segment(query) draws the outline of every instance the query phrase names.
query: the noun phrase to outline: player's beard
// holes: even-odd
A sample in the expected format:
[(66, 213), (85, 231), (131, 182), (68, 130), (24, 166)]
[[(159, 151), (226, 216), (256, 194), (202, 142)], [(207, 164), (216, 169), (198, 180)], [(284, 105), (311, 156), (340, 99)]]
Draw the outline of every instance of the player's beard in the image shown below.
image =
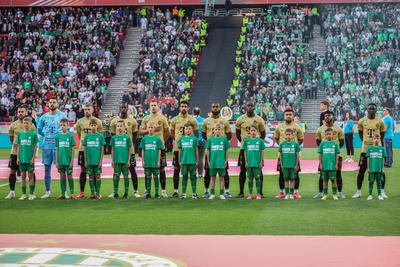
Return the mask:
[(50, 106), (49, 108), (51, 112), (52, 110), (52, 112), (58, 109), (56, 108), (58, 107), (53, 106)]
[(186, 115), (187, 113), (187, 111), (186, 110), (182, 110), (181, 113), (182, 115)]
[(215, 116), (219, 116), (220, 115), (220, 111), (212, 111), (212, 114)]

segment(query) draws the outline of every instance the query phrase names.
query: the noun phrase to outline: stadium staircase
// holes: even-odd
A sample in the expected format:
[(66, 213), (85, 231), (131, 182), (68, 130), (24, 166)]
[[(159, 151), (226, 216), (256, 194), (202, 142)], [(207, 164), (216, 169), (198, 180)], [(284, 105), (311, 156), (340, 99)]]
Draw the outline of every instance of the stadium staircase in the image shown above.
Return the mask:
[[(317, 99), (305, 99), (305, 95), (303, 94), (302, 115), (301, 113), (302, 121), (306, 123), (307, 127), (307, 132), (315, 132), (319, 125), (319, 116), (320, 112), (319, 105), (321, 101), (326, 100), (327, 95), (323, 88), (319, 88), (317, 95)], [(325, 39), (320, 34), (320, 25), (314, 25), (313, 32), (313, 37), (310, 41), (309, 46), (309, 52), (313, 51), (316, 52), (318, 57), (323, 57), (326, 51)], [(308, 57), (304, 60), (307, 64)]]
[(140, 28), (130, 27), (128, 30), (124, 44), (124, 50), (121, 51), (119, 63), (116, 68), (116, 75), (112, 79), (109, 84), (105, 97), (104, 103), (102, 109), (100, 113), (100, 118), (103, 119), (105, 115), (110, 113), (117, 114), (122, 98), (123, 92), (127, 89), (128, 83), (132, 78), (133, 72), (138, 66), (139, 53), (141, 48), (140, 42), (141, 34)]
[(195, 85), (190, 103), (191, 107), (200, 107), (204, 116), (211, 108), (211, 104), (215, 102), (220, 102), (221, 106), (225, 106), (227, 96), (232, 80), (232, 76), (234, 72), (234, 59), (236, 46), (240, 33), (241, 17), (219, 17), (215, 18), (206, 18), (209, 22), (210, 28), (207, 45), (202, 52), (197, 81)]

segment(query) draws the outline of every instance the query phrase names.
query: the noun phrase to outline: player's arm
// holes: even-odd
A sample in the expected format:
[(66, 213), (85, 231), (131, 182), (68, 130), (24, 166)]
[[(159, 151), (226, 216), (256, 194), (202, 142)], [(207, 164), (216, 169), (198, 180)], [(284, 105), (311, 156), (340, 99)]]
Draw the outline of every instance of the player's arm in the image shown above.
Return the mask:
[(197, 120), (196, 119), (192, 117), (193, 124), (194, 134), (196, 137), (196, 139), (199, 135), (199, 132)]
[(335, 163), (336, 161), (335, 167), (335, 171), (339, 170), (338, 169), (339, 160), (339, 156), (340, 152), (338, 153), (336, 153), (336, 159)]
[(158, 156), (157, 167), (160, 168), (161, 164), (160, 165), (161, 153), (162, 148), (160, 146), (160, 149), (158, 151)]
[(275, 129), (274, 133), (274, 137), (275, 141), (279, 146), (280, 141), (279, 143), (280, 137), (279, 126)]
[[(110, 142), (111, 148), (111, 162), (113, 169), (114, 167), (114, 147), (112, 139)], [(129, 156), (130, 158), (130, 155)]]
[(12, 123), (9, 129), (9, 134), (8, 132), (11, 144), (13, 144), (14, 140), (14, 127)]
[(321, 137), (320, 128), (318, 128), (316, 132), (316, 135), (315, 135), (317, 147), (319, 147), (319, 146), (321, 142)]
[(241, 134), (241, 130), (237, 128), (236, 129), (236, 136), (239, 141), (242, 142)]
[(195, 148), (196, 152), (195, 155), (196, 153), (196, 169), (198, 167), (199, 163), (199, 151), (197, 145), (196, 146), (196, 150)]
[(210, 162), (210, 152), (208, 148), (206, 148), (205, 153), (206, 164), (207, 162), (208, 166)]
[(225, 167), (228, 167), (229, 151), (229, 148), (227, 147), (225, 151)]
[(205, 121), (203, 122), (201, 131), (202, 133), (202, 138), (205, 140), (207, 140), (207, 120), (203, 120)]
[(296, 153), (296, 160), (295, 171), (297, 171), (299, 167), (299, 160), (300, 154), (298, 150)]
[(76, 124), (76, 129), (75, 127), (76, 131), (76, 132), (78, 136), (79, 140), (81, 140), (81, 132), (82, 130), (80, 124), (80, 120), (78, 120)]
[(104, 154), (104, 145), (101, 145), (100, 152), (100, 159), (98, 167), (101, 168), (102, 166)]
[(131, 157), (132, 152), (133, 154), (133, 143), (129, 146), (128, 151), (128, 163), (127, 161), (128, 168), (130, 163)]
[(244, 157), (245, 165), (246, 169), (248, 169), (247, 158), (247, 149), (245, 149), (244, 152)]
[(83, 151), (84, 149), (84, 154), (85, 168), (87, 169), (88, 168), (87, 157), (87, 147), (85, 142), (84, 144), (82, 144), (84, 148)]
[(283, 169), (282, 158), (282, 154), (280, 151), (278, 154), (279, 161), (279, 165), (280, 164), (282, 169)]
[(59, 148), (58, 149), (58, 145), (56, 142), (56, 154), (55, 152), (56, 164), (57, 168), (59, 168), (58, 154)]
[(140, 152), (142, 160), (142, 164), (143, 168), (145, 168), (144, 153), (144, 148), (142, 148)]
[[(170, 133), (174, 138), (175, 136), (175, 126), (176, 128), (175, 120), (175, 116), (171, 121), (170, 129)], [(168, 139), (163, 139), (166, 140)]]
[(359, 137), (361, 140), (362, 142), (363, 140), (363, 124), (362, 119), (358, 121), (358, 129)]
[(97, 119), (98, 123), (98, 130), (97, 131), (102, 134), (103, 134), (103, 124), (101, 120), (99, 119)]
[(300, 144), (301, 146), (304, 140), (304, 135), (301, 129), (300, 128), (299, 126), (297, 130), (297, 136), (299, 146)]
[(35, 156), (37, 152), (37, 144), (35, 141), (34, 145), (34, 149), (32, 157), (30, 163), (30, 165), (33, 165), (35, 161)]
[(264, 150), (261, 150), (260, 164), (260, 168), (263, 168), (264, 166)]
[(164, 120), (163, 122), (164, 126), (164, 130), (163, 135), (164, 141), (167, 141), (170, 135), (169, 125), (167, 120), (164, 116)]
[(265, 122), (261, 117), (260, 122), (259, 130), (260, 134), (260, 138), (264, 140), (266, 136)]
[(44, 119), (45, 115), (41, 116), (43, 117), (40, 117), (38, 125), (38, 134), (42, 136), (44, 136), (43, 130), (44, 126)]
[(231, 140), (232, 136), (232, 134), (229, 123), (225, 120), (225, 132), (226, 138), (229, 140), (227, 141)]
[(322, 159), (322, 155), (319, 151), (318, 156), (319, 160), (320, 170), (323, 171)]
[(343, 139), (339, 139), (339, 146), (341, 149), (344, 145), (345, 140)]
[[(367, 157), (367, 169), (369, 173), (370, 171), (370, 157)], [(384, 159), (383, 162), (384, 164)]]

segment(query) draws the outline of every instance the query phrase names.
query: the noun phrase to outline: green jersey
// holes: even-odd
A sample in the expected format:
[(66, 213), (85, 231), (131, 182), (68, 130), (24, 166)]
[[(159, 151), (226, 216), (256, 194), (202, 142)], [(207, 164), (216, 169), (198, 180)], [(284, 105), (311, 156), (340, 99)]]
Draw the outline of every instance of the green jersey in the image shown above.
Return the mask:
[(109, 145), (113, 147), (114, 147), (114, 155), (113, 162), (116, 163), (121, 163), (126, 164), (128, 163), (129, 153), (129, 148), (132, 147), (132, 142), (130, 137), (126, 134), (118, 135), (119, 134), (112, 136), (111, 140)]
[(213, 136), (212, 135), (207, 141), (205, 149), (209, 150), (210, 156), (210, 168), (223, 169), (225, 169), (226, 156), (226, 152), (230, 147), (230, 145), (228, 139), (224, 136), (217, 137)]
[(61, 165), (69, 165), (71, 161), (72, 155), (72, 149), (76, 144), (75, 139), (72, 133), (68, 132), (66, 133), (61, 133), (57, 135), (55, 140), (56, 146), (58, 150), (58, 164)]
[(143, 149), (144, 153), (144, 158), (145, 168), (157, 168), (157, 166), (159, 159), (159, 150), (163, 150), (164, 146), (163, 142), (160, 137), (156, 135), (152, 136), (146, 136), (143, 137), (138, 148)]
[(260, 162), (261, 158), (261, 153), (266, 147), (264, 142), (261, 138), (257, 137), (253, 139), (251, 138), (246, 138), (243, 143), (242, 149), (246, 151), (246, 155), (247, 163), (248, 167), (259, 167)]
[(366, 157), (369, 157), (370, 161), (369, 162), (369, 166), (370, 172), (378, 172), (378, 173), (382, 172), (383, 162), (383, 158), (386, 157), (386, 152), (383, 146), (369, 146), (366, 152)]
[(26, 132), (20, 131), (17, 136), (16, 144), (20, 145), (19, 146), (19, 157), (20, 163), (30, 163), (34, 154), (34, 150), (35, 146), (38, 142), (38, 138), (36, 132), (34, 131), (30, 131)]
[(335, 170), (336, 160), (336, 155), (340, 153), (340, 149), (337, 143), (338, 142), (331, 140), (333, 141), (322, 141), (319, 146), (318, 148), (318, 152), (322, 157), (322, 161), (323, 171), (333, 171)]
[(296, 166), (297, 156), (297, 155), (300, 151), (300, 147), (298, 143), (294, 141), (289, 142), (285, 141), (281, 142), (279, 146), (279, 152), (281, 153), (282, 157), (282, 164), (283, 168), (293, 168)]
[(179, 138), (177, 146), (180, 150), (180, 163), (183, 164), (196, 164), (197, 159), (196, 159), (197, 139), (194, 135), (190, 136), (183, 136)]
[(85, 137), (82, 143), (82, 145), (86, 147), (86, 152), (85, 154), (88, 166), (89, 165), (98, 165), (100, 161), (101, 151), (102, 147), (106, 144), (105, 140), (102, 134), (98, 133), (92, 134), (94, 133), (88, 133)]

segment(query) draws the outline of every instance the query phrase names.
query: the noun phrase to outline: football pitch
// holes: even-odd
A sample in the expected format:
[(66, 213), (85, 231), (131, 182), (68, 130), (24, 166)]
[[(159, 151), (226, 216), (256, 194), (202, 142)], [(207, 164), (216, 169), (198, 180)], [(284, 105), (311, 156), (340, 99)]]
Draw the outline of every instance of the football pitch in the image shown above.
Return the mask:
[[(210, 235), (314, 235), (388, 236), (400, 235), (400, 185), (399, 176), (400, 170), (399, 149), (394, 151), (394, 168), (386, 169), (387, 177), (386, 192), (390, 199), (383, 201), (374, 200), (367, 201), (368, 180), (366, 175), (363, 186), (363, 195), (361, 199), (350, 198), (356, 189), (356, 180), (357, 172), (343, 172), (343, 190), (347, 198), (336, 201), (330, 199), (323, 201), (312, 198), (317, 190), (318, 174), (301, 174), (301, 182), (300, 191), (303, 199), (287, 201), (273, 198), (278, 191), (278, 180), (277, 175), (266, 176), (264, 184), (265, 199), (248, 201), (244, 199), (215, 200), (169, 199), (141, 199), (118, 200), (106, 198), (112, 191), (112, 179), (103, 179), (101, 191), (105, 199), (100, 200), (72, 200), (58, 201), (53, 198), (44, 200), (40, 199), (33, 201), (5, 200), (4, 198), (8, 192), (7, 179), (0, 179), (0, 233), (16, 234), (20, 233), (49, 234), (117, 234)], [(230, 190), (233, 196), (238, 193), (238, 176), (231, 176)], [(317, 155), (314, 149), (304, 149), (301, 159), (316, 159)], [(35, 192), (38, 197), (44, 193), (44, 181), (38, 180)], [(267, 149), (265, 155), (269, 159), (276, 159), (277, 149)], [(59, 192), (59, 181), (55, 179), (52, 183), (52, 193), (55, 197)], [(0, 159), (8, 159), (9, 150), (0, 150)], [(198, 178), (198, 193), (203, 194), (203, 180)], [(171, 194), (173, 185), (172, 179), (167, 178), (168, 193)], [(139, 190), (143, 194), (144, 180), (139, 179)], [(238, 151), (232, 149), (230, 157), (237, 157)], [(20, 184), (17, 182), (16, 193), (20, 195)], [(78, 180), (75, 180), (75, 191), (79, 188)], [(86, 194), (90, 190), (87, 183)], [(354, 159), (358, 159), (358, 150)], [(373, 195), (377, 195), (375, 186)], [(130, 195), (133, 189), (130, 184)]]

